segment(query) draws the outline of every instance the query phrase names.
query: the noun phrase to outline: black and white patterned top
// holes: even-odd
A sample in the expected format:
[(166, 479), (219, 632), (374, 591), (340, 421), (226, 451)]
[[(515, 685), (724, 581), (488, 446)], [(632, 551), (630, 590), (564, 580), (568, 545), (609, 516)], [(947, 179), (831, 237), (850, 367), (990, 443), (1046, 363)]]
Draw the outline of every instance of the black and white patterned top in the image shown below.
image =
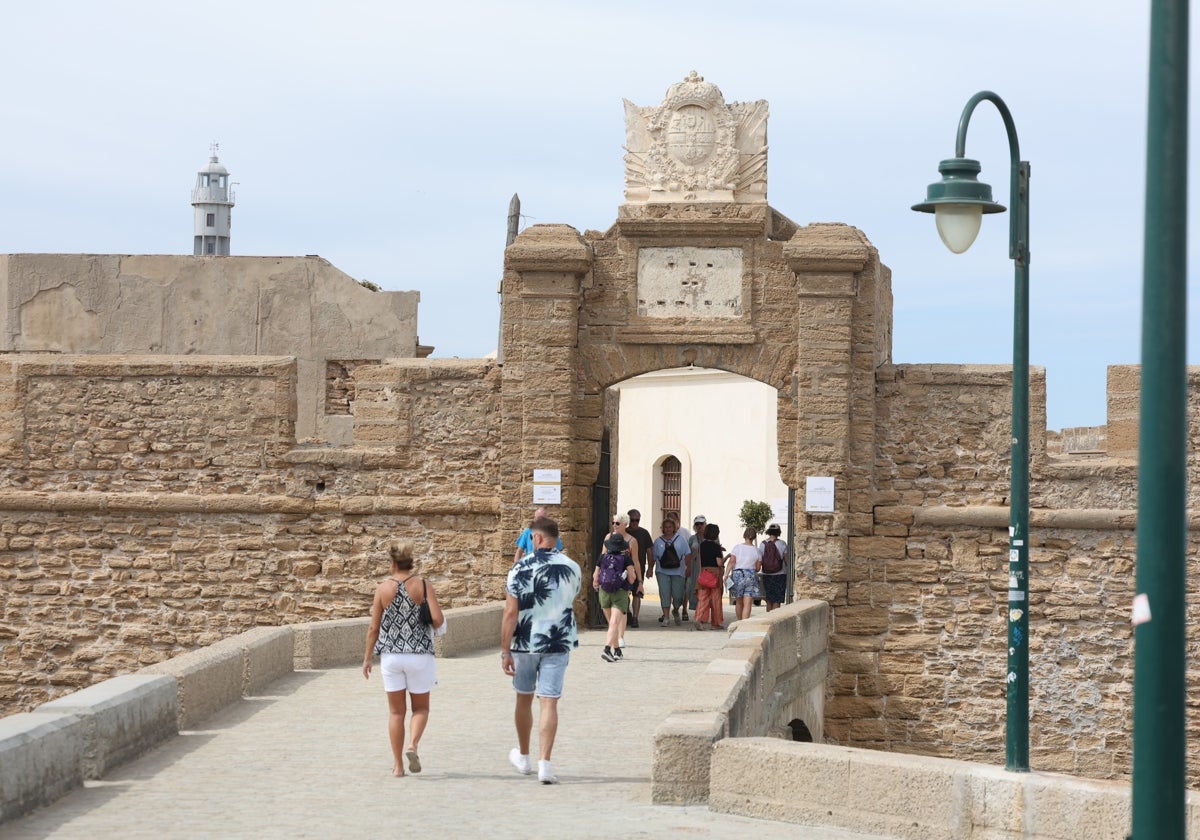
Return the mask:
[(385, 608), (381, 617), (380, 634), (374, 649), (374, 654), (387, 653), (408, 653), (432, 655), (434, 651), (431, 628), (421, 623), (417, 604), (411, 599), (403, 583), (398, 582), (396, 595)]

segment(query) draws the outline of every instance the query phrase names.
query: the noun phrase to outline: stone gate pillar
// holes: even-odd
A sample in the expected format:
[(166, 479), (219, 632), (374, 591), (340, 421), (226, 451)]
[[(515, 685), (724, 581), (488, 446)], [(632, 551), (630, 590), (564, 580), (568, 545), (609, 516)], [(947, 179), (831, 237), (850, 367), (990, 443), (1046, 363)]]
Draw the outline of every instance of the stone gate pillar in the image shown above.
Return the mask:
[(559, 522), (565, 551), (580, 562), (585, 559), (587, 538), (584, 532), (590, 500), (590, 481), (573, 462), (573, 441), (581, 437), (575, 414), (579, 317), (581, 286), (592, 265), (592, 250), (572, 226), (545, 224), (526, 228), (506, 250), (502, 297), (502, 328), (503, 362), (501, 408), (501, 556), (496, 559), (496, 574), (508, 572), (517, 535), (529, 522), (533, 509), (533, 469), (561, 469), (561, 505), (547, 505), (550, 516)]
[[(797, 594), (829, 601), (835, 606), (845, 601), (847, 583), (844, 571), (853, 538), (872, 533), (875, 367), (890, 360), (891, 297), (888, 270), (879, 263), (877, 252), (861, 232), (844, 224), (818, 224), (801, 228), (784, 246), (785, 256), (797, 279), (798, 345), (796, 381), (797, 451), (795, 475), (788, 483), (797, 488), (794, 522), (797, 557), (802, 566), (797, 576)], [(831, 514), (806, 514), (805, 486), (807, 476), (832, 476), (835, 480), (835, 511)]]

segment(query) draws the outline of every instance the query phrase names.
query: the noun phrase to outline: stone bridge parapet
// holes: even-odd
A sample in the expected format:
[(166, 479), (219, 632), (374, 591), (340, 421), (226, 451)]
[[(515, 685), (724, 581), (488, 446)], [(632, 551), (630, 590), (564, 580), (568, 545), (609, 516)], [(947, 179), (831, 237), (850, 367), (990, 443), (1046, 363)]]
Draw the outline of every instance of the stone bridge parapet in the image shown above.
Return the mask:
[(730, 627), (729, 640), (656, 731), (652, 779), (652, 801), (658, 804), (689, 804), (708, 801), (711, 751), (720, 739), (783, 734), (792, 720), (803, 721), (817, 741), (822, 740), (830, 605), (823, 601), (800, 600), (767, 614), (737, 622)]

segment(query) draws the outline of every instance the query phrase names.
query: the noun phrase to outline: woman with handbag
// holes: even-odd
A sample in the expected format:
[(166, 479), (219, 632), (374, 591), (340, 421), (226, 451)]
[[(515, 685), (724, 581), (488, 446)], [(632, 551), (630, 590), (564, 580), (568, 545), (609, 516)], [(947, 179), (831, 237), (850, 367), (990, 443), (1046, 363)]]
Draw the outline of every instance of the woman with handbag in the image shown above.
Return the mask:
[(719, 527), (714, 523), (707, 523), (698, 549), (699, 553), (700, 570), (697, 580), (697, 606), (695, 616), (695, 629), (703, 631), (705, 622), (710, 622), (712, 629), (723, 629), (723, 615), (721, 570), (725, 551), (718, 541), (719, 537)]
[(727, 561), (725, 577), (729, 584), (729, 591), (736, 600), (736, 614), (739, 621), (750, 617), (754, 598), (762, 598), (762, 593), (759, 585), (758, 572), (761, 566), (761, 561), (758, 549), (754, 543), (758, 532), (753, 528), (747, 527), (743, 532), (744, 543), (733, 547)]
[[(437, 682), (433, 642), (434, 628), (442, 626), (445, 619), (433, 586), (413, 573), (414, 562), (411, 542), (403, 542), (390, 547), (391, 575), (378, 584), (374, 596), (363, 664), (364, 679), (370, 677), (373, 653), (380, 654), (380, 667), (389, 708), (388, 731), (394, 759), (393, 776), (405, 776), (403, 759), (407, 757), (409, 770), (414, 773), (422, 771), (417, 749), (428, 720), (431, 687)], [(411, 703), (412, 715), (408, 733), (408, 749), (404, 748), (405, 738), (406, 692)]]

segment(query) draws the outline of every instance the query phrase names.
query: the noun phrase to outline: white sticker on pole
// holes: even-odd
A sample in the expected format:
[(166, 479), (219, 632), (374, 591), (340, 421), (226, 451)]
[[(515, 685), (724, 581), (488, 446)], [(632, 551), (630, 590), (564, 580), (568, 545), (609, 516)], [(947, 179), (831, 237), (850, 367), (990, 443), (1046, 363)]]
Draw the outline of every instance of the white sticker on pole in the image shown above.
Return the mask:
[(1017, 589), (1019, 585), (1017, 577), (1014, 575), (1010, 575), (1009, 580), (1009, 589)]
[(1025, 595), (1024, 591), (1017, 589), (1013, 590), (1009, 590), (1008, 595), (1009, 602), (1023, 602), (1025, 599)]
[(1014, 563), (1018, 562), (1019, 558), (1019, 552), (1016, 550), (1010, 550), (1009, 555), (1009, 562)]
[(1142, 593), (1136, 595), (1133, 600), (1132, 609), (1131, 621), (1134, 626), (1150, 622), (1152, 617), (1148, 595)]

